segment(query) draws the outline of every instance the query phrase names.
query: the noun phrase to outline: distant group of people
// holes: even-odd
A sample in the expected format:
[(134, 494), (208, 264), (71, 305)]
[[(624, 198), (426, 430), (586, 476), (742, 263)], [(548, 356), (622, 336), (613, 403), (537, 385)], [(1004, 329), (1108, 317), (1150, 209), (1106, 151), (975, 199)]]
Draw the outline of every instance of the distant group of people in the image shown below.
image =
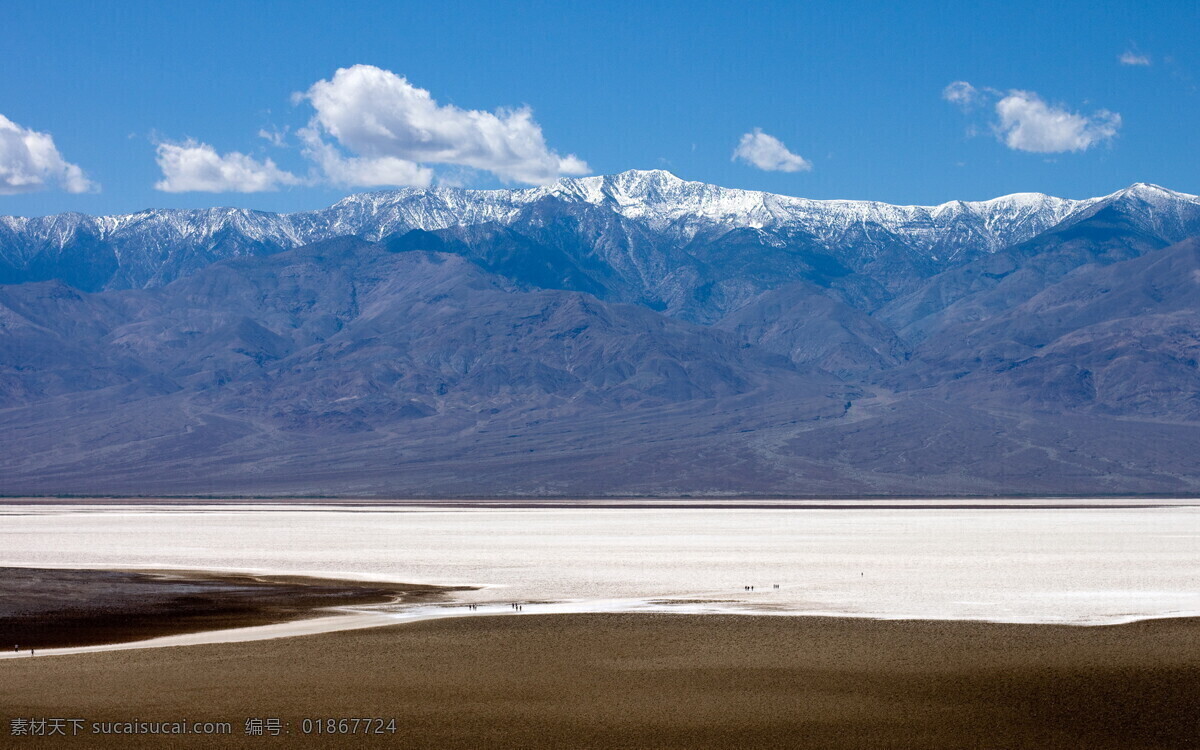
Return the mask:
[[(518, 603), (510, 603), (510, 608), (516, 611), (523, 611), (523, 605)], [(478, 611), (478, 604), (468, 604), (467, 608), (472, 611)]]
[[(751, 585), (747, 585), (743, 587), (745, 591), (754, 591), (756, 586)], [(772, 587), (774, 589), (779, 589), (781, 585), (777, 584), (773, 584)]]

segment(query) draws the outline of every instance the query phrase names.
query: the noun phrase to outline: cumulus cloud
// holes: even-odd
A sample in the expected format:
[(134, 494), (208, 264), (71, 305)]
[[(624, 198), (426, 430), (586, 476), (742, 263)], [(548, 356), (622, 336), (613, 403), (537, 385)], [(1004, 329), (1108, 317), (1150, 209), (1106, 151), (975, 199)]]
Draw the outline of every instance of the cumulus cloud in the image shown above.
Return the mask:
[(541, 128), (528, 107), (504, 108), (495, 111), (465, 110), (452, 105), (440, 105), (428, 91), (415, 86), (393, 72), (366, 64), (337, 70), (331, 80), (320, 80), (295, 99), (309, 102), (316, 111), (303, 137), (306, 151), (336, 183), (366, 185), (428, 185), (433, 173), (421, 164), (448, 164), (491, 172), (502, 180), (541, 185), (564, 175), (588, 174), (588, 164), (573, 155), (562, 156), (548, 147)]
[(790, 172), (807, 171), (812, 170), (812, 164), (801, 156), (790, 151), (783, 142), (756, 127), (753, 131), (743, 134), (733, 153), (732, 160), (740, 160), (761, 170)]
[(1039, 153), (1052, 153), (1082, 151), (1113, 138), (1121, 124), (1121, 115), (1102, 109), (1089, 116), (1076, 113), (1049, 105), (1033, 92), (1013, 90), (996, 103), (995, 110), (999, 120), (996, 126), (997, 136), (1011, 149)]
[(79, 166), (65, 161), (57, 149), (50, 134), (24, 128), (0, 114), (0, 194), (14, 194), (38, 191), (56, 186), (70, 193), (80, 193), (99, 190), (99, 186), (87, 178)]
[(965, 81), (955, 81), (948, 85), (943, 89), (942, 98), (961, 107), (968, 108), (978, 101), (981, 95), (979, 91), (969, 83)]
[(1151, 60), (1148, 56), (1139, 53), (1133, 50), (1127, 50), (1118, 57), (1120, 64), (1134, 66), (1147, 66), (1151, 65)]
[(277, 167), (270, 158), (260, 161), (239, 152), (231, 152), (221, 156), (211, 145), (189, 139), (183, 143), (162, 142), (157, 144), (157, 162), (164, 176), (154, 187), (163, 192), (241, 192), (246, 193), (278, 190), (279, 186), (302, 184), (302, 179)]
[(316, 127), (300, 128), (297, 133), (304, 145), (303, 152), (306, 157), (315, 163), (330, 182), (343, 187), (363, 186), (367, 187), (394, 186), (428, 187), (433, 181), (433, 170), (411, 161), (392, 156), (348, 157), (332, 144), (324, 140)]
[[(1049, 105), (1037, 93), (1019, 90), (1004, 92), (989, 88), (979, 89), (964, 81), (954, 81), (943, 90), (943, 98), (959, 106), (967, 113), (973, 104), (984, 102), (994, 103), (995, 120), (991, 124), (991, 129), (998, 139), (1011, 149), (1037, 153), (1055, 153), (1083, 151), (1114, 138), (1122, 122), (1119, 114), (1105, 110), (1099, 110), (1090, 115), (1073, 112), (1063, 107)], [(968, 128), (968, 135), (977, 134), (979, 123), (972, 123)]]

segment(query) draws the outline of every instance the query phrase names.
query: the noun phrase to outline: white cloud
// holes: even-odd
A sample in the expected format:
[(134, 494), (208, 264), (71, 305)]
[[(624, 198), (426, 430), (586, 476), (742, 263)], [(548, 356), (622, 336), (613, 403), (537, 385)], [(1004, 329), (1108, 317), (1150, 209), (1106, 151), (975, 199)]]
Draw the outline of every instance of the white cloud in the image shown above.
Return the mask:
[(1117, 58), (1122, 65), (1138, 66), (1147, 66), (1151, 65), (1151, 59), (1147, 56), (1132, 50), (1127, 50)]
[(955, 81), (948, 85), (943, 89), (942, 98), (961, 107), (967, 108), (973, 105), (980, 97), (980, 92), (973, 86), (969, 83), (965, 81)]
[(370, 187), (395, 186), (428, 187), (433, 182), (433, 170), (411, 161), (392, 156), (360, 157), (347, 157), (333, 145), (322, 139), (316, 127), (300, 128), (296, 133), (304, 144), (303, 152), (306, 157), (317, 164), (327, 179), (334, 184), (345, 187), (360, 186)]
[(79, 166), (65, 161), (57, 149), (50, 134), (24, 128), (0, 114), (0, 194), (15, 194), (37, 191), (57, 186), (70, 193), (80, 193), (99, 190), (99, 185), (89, 180)]
[[(1062, 107), (1049, 105), (1035, 92), (1016, 90), (1004, 92), (989, 88), (978, 89), (965, 81), (954, 81), (942, 91), (942, 98), (959, 106), (967, 113), (979, 102), (994, 102), (994, 111), (997, 119), (990, 124), (991, 130), (999, 140), (1011, 149), (1037, 153), (1054, 153), (1082, 151), (1114, 138), (1122, 122), (1120, 114), (1101, 109), (1089, 115), (1072, 112)], [(967, 125), (968, 136), (979, 134), (982, 120)]]
[(277, 167), (270, 158), (260, 161), (239, 152), (233, 152), (223, 155), (218, 154), (212, 146), (189, 139), (181, 144), (163, 142), (157, 144), (157, 162), (164, 176), (154, 187), (163, 192), (259, 192), (276, 190), (282, 185), (303, 184), (302, 179)]
[(272, 146), (279, 147), (284, 147), (287, 145), (288, 125), (281, 128), (273, 128), (269, 130), (261, 127), (257, 134), (259, 137), (269, 142)]
[(1089, 116), (1048, 105), (1036, 93), (1013, 90), (996, 103), (995, 110), (999, 120), (995, 127), (996, 135), (1011, 149), (1038, 153), (1052, 153), (1082, 151), (1113, 138), (1121, 124), (1121, 115), (1102, 109)]
[(778, 139), (763, 132), (761, 128), (756, 127), (753, 131), (743, 134), (733, 153), (732, 160), (740, 160), (762, 170), (787, 172), (810, 171), (813, 165), (807, 160), (791, 151)]
[[(335, 182), (363, 185), (428, 185), (432, 176), (430, 170), (420, 164), (448, 164), (488, 171), (506, 181), (541, 185), (564, 175), (588, 174), (588, 165), (573, 155), (561, 156), (547, 146), (541, 129), (528, 106), (493, 112), (461, 109), (452, 105), (439, 105), (426, 90), (417, 88), (395, 73), (365, 64), (337, 70), (331, 80), (320, 80), (293, 101), (307, 100), (316, 111), (305, 136), (305, 149)], [(326, 134), (353, 155), (347, 156), (323, 138)]]

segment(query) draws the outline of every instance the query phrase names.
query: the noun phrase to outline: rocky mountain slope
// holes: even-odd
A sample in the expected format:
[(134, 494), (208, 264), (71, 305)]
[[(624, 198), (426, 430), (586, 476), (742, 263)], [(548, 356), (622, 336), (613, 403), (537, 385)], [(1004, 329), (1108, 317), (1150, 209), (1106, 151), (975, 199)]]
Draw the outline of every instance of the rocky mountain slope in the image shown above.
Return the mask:
[(0, 489), (0, 493), (155, 493), (412, 495), (1194, 493), (1200, 485), (1200, 260), (1200, 198), (1140, 184), (1099, 199), (1072, 201), (1031, 194), (931, 207), (801, 199), (686, 182), (664, 172), (630, 172), (517, 191), (403, 190), (352, 196), (324, 211), (282, 215), (237, 210), (153, 211), (123, 217), (0, 217)]
[(101, 217), (70, 214), (34, 218), (0, 217), (0, 270), (6, 283), (72, 277), (76, 286), (87, 290), (137, 288), (162, 285), (217, 260), (238, 256), (268, 254), (333, 237), (356, 236), (373, 241), (419, 228), (426, 231), (485, 224), (507, 226), (523, 222), (525, 211), (538, 203), (557, 202), (584, 212), (592, 206), (681, 244), (706, 233), (740, 227), (782, 236), (803, 236), (827, 251), (836, 249), (869, 256), (891, 247), (903, 247), (906, 253), (935, 264), (952, 258), (966, 247), (987, 252), (1027, 239), (1095, 201), (1071, 201), (1038, 194), (1018, 194), (981, 202), (953, 202), (934, 207), (897, 206), (863, 201), (817, 201), (683, 181), (664, 171), (632, 171), (612, 176), (560, 180), (551, 186), (521, 190), (404, 189), (349, 196), (328, 209), (292, 214), (273, 214), (242, 209), (150, 210), (128, 215)]

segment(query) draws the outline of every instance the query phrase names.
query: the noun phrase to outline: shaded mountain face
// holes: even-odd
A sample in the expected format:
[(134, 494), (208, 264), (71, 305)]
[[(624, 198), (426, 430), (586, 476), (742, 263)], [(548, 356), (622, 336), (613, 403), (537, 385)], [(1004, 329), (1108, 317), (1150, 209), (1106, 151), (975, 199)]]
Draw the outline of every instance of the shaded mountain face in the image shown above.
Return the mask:
[(765, 413), (765, 404), (780, 397), (788, 402), (782, 413), (794, 421), (840, 416), (857, 390), (824, 373), (801, 369), (785, 357), (748, 345), (729, 333), (672, 319), (640, 306), (608, 302), (577, 292), (521, 288), (455, 254), (420, 251), (396, 252), (384, 245), (343, 238), (271, 256), (222, 262), (163, 288), (85, 294), (55, 281), (4, 287), (1, 350), (9, 354), (0, 381), (4, 402), (0, 421), (10, 442), (4, 474), (11, 483), (73, 476), (99, 483), (137, 455), (136, 467), (244, 462), (250, 454), (269, 464), (320, 443), (338, 451), (357, 445), (390, 451), (423, 450), (434, 440), (468, 456), (473, 442), (493, 433), (542, 438), (538, 425), (575, 430), (588, 423), (634, 445), (648, 433), (694, 429), (690, 414), (715, 422), (736, 423), (743, 408)]
[(87, 291), (160, 286), (224, 258), (266, 254), (340, 236), (356, 236), (373, 241), (417, 229), (428, 231), (492, 224), (527, 234), (529, 229), (574, 221), (580, 240), (618, 269), (621, 255), (627, 256), (626, 273), (638, 267), (653, 286), (677, 267), (655, 266), (653, 252), (679, 249), (698, 239), (702, 246), (733, 229), (753, 229), (772, 239), (764, 244), (780, 247), (786, 243), (834, 255), (853, 268), (905, 268), (905, 274), (930, 272), (955, 259), (994, 251), (1031, 237), (1096, 202), (1065, 200), (1037, 194), (1021, 194), (980, 202), (955, 202), (933, 207), (894, 206), (863, 201), (815, 201), (683, 181), (663, 171), (632, 171), (612, 176), (561, 180), (547, 187), (524, 190), (405, 189), (352, 196), (327, 209), (293, 214), (272, 214), (241, 209), (151, 210), (125, 216), (91, 217), (72, 213), (40, 218), (0, 217), (0, 281), (7, 283), (60, 279)]
[[(224, 262), (159, 290), (83, 294), (56, 282), (5, 287), (2, 301), (14, 342), (4, 351), (37, 353), (46, 359), (37, 369), (61, 371), (62, 393), (91, 390), (109, 383), (103, 378), (71, 380), (71, 373), (87, 361), (108, 363), (112, 378), (129, 384), (151, 373), (192, 394), (205, 394), (221, 385), (220, 399), (240, 392), (247, 401), (238, 409), (286, 411), (302, 400), (314, 414), (350, 409), (381, 425), (397, 413), (528, 407), (530, 400), (545, 397), (553, 405), (639, 405), (736, 395), (764, 388), (791, 388), (798, 383), (834, 383), (834, 378), (802, 374), (789, 359), (747, 346), (729, 333), (673, 320), (638, 306), (606, 303), (581, 293), (537, 289), (523, 290), (456, 255), (421, 251), (396, 253), (381, 245), (341, 238), (275, 256)], [(64, 353), (64, 343), (81, 347)]]
[(404, 190), (353, 196), (324, 211), (279, 215), (238, 210), (154, 211), (119, 217), (0, 218), (0, 493), (489, 494), (876, 494), (1196, 492), (1200, 474), (1193, 457), (1200, 446), (1200, 263), (1200, 198), (1143, 184), (1085, 202), (1031, 194), (929, 207), (798, 199), (686, 182), (663, 172), (632, 172), (519, 191)]
[[(1160, 190), (1135, 187), (1099, 201), (1034, 238), (935, 275), (885, 304), (877, 316), (893, 325), (908, 338), (919, 341), (942, 327), (983, 319), (1010, 308), (1081, 267), (1123, 261), (1200, 234), (1200, 204), (1189, 199), (1179, 199)], [(1158, 202), (1157, 210), (1147, 206), (1150, 198)]]
[(942, 332), (919, 351), (927, 363), (965, 373), (946, 388), (958, 398), (1052, 412), (1062, 410), (1200, 423), (1200, 241), (1192, 239), (1159, 251), (1107, 265), (1089, 264), (999, 315), (974, 324), (962, 324)]

